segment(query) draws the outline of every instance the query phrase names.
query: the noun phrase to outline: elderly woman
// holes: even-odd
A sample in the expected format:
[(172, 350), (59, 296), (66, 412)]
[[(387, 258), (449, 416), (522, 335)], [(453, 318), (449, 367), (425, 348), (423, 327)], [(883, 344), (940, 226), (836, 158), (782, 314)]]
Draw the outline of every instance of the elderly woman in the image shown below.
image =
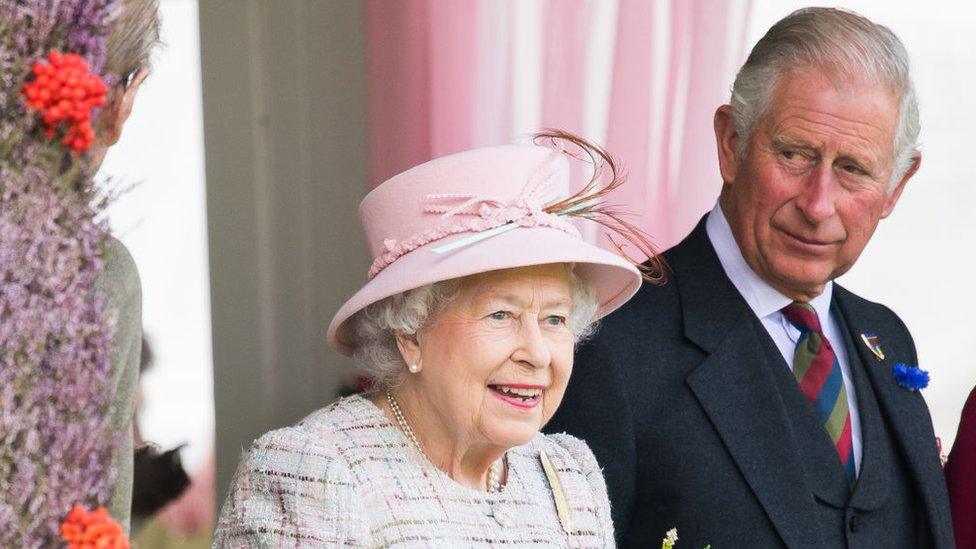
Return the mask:
[[(600, 206), (601, 198), (620, 183), (606, 153), (568, 134), (555, 132), (544, 137), (582, 147), (597, 164), (609, 166), (613, 180), (604, 187), (597, 183), (601, 170), (581, 192), (569, 197), (569, 163), (563, 150), (534, 145), (495, 147), (464, 152), (431, 161), (395, 176), (372, 191), (359, 208), (374, 258), (369, 282), (337, 312), (327, 336), (337, 350), (355, 357), (376, 382), (371, 394), (343, 399), (312, 414), (296, 426), (274, 431), (258, 439), (243, 459), (224, 504), (215, 537), (215, 547), (276, 546), (613, 546), (613, 535), (608, 498), (599, 465), (585, 443), (567, 435), (542, 435), (540, 430), (559, 405), (572, 370), (574, 344), (587, 333), (593, 321), (629, 300), (640, 284), (641, 272), (628, 260), (584, 242), (569, 218), (596, 219), (653, 256), (642, 237)], [(651, 268), (660, 276), (660, 265), (652, 259)]]

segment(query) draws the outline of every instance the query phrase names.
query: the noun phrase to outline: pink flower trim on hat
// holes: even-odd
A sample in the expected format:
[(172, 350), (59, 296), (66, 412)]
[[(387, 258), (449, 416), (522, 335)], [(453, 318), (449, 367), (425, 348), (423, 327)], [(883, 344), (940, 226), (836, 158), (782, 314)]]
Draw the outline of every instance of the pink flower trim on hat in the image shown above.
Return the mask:
[(484, 194), (451, 193), (431, 194), (425, 197), (424, 213), (441, 213), (444, 220), (451, 220), (457, 216), (472, 216), (467, 218), (447, 222), (416, 234), (401, 242), (390, 239), (384, 239), (384, 247), (387, 251), (375, 259), (368, 273), (368, 278), (371, 279), (402, 256), (428, 244), (453, 235), (471, 232), (479, 233), (511, 224), (526, 228), (547, 227), (563, 231), (579, 239), (582, 235), (573, 224), (561, 218), (558, 213), (549, 213), (542, 210), (552, 198), (551, 180), (557, 173), (552, 167), (552, 160), (558, 157), (561, 151), (555, 151), (530, 178), (519, 197), (509, 205), (495, 197)]

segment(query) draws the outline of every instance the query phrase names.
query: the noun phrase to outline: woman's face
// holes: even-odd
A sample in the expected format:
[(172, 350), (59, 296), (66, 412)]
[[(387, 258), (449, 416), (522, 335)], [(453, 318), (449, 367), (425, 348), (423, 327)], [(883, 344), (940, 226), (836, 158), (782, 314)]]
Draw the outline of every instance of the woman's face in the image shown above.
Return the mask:
[(417, 337), (422, 367), (420, 374), (408, 374), (436, 413), (432, 415), (457, 436), (476, 444), (492, 444), (508, 448), (527, 443), (553, 415), (563, 396), (573, 365), (574, 337), (568, 325), (572, 302), (571, 284), (565, 265), (553, 264), (490, 272), (464, 279), (456, 299), (446, 306)]

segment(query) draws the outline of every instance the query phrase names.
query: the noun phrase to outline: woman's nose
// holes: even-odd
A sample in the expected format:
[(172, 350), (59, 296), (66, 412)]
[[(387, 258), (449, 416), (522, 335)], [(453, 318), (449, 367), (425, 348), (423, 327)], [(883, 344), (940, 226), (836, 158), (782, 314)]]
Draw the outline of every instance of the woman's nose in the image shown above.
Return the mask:
[(520, 323), (520, 328), (518, 332), (518, 345), (512, 357), (515, 361), (532, 368), (544, 368), (550, 364), (552, 355), (548, 345), (534, 316), (529, 316)]

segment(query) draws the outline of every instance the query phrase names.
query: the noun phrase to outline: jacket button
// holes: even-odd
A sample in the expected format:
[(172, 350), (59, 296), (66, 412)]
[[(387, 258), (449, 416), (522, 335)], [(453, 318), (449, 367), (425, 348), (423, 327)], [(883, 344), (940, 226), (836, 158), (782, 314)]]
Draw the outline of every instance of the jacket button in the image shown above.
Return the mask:
[(860, 516), (856, 515), (852, 515), (849, 520), (849, 528), (852, 533), (856, 533), (860, 529), (862, 521)]

